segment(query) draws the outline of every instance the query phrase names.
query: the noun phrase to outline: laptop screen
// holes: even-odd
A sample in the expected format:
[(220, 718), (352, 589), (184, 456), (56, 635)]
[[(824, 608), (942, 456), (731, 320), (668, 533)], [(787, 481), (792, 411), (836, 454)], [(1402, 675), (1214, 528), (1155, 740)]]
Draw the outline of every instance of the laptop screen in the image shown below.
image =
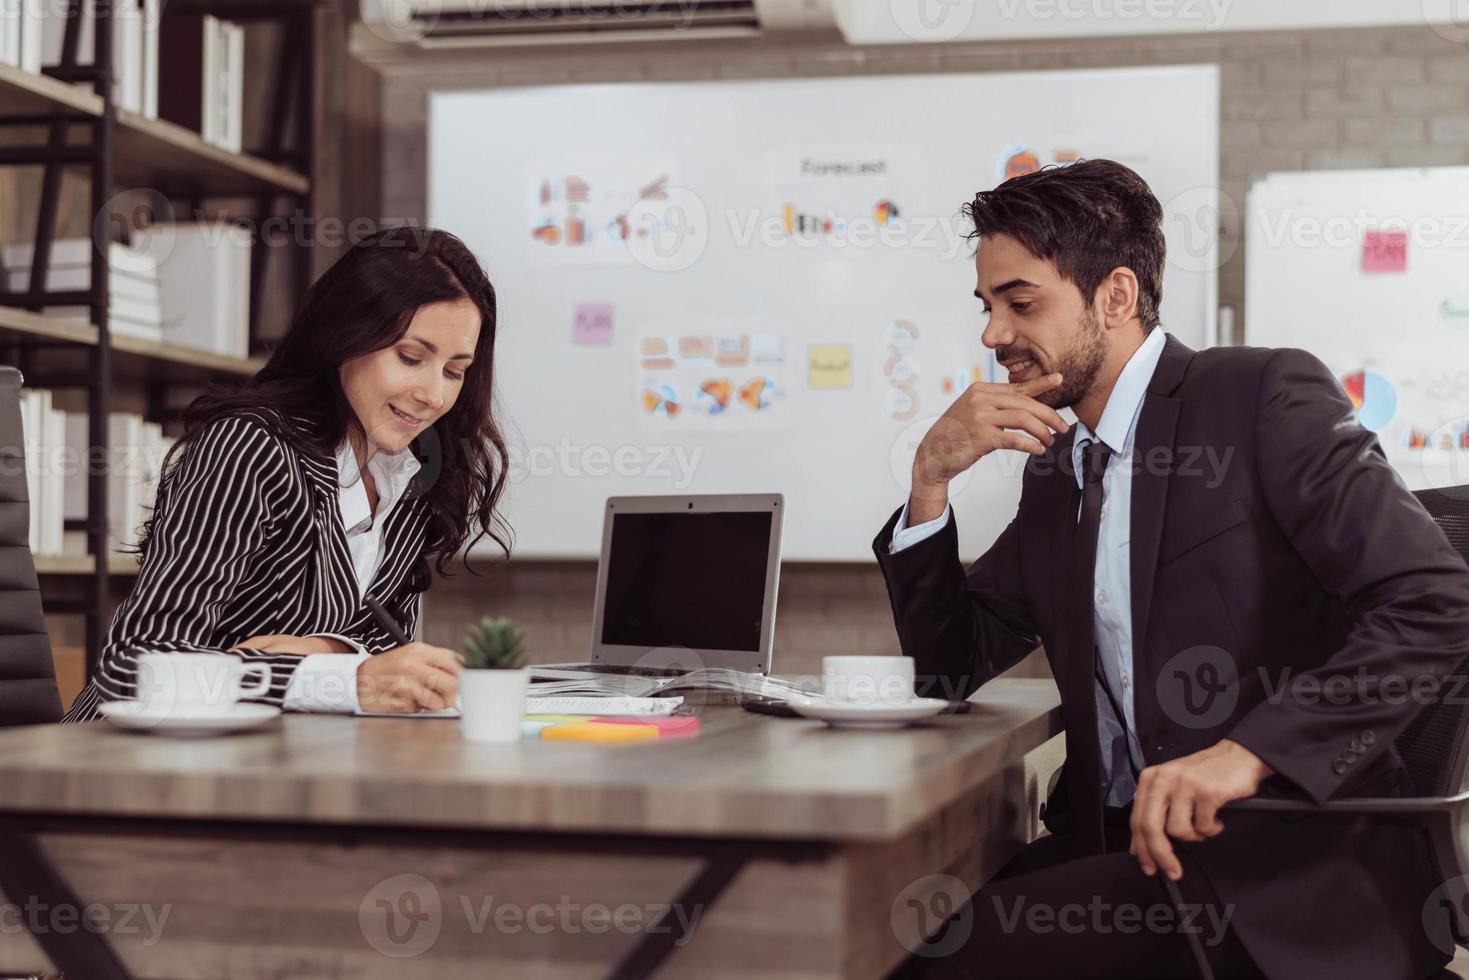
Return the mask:
[(676, 646), (708, 650), (759, 651), (773, 515), (769, 511), (682, 513), (614, 513), (607, 567), (602, 643), (646, 648)]

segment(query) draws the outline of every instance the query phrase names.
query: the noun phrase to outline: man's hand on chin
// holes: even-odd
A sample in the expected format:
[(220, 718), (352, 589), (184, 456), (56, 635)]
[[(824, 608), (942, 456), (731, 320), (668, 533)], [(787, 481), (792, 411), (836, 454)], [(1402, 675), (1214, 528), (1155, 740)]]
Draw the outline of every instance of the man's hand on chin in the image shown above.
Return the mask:
[(1218, 835), (1224, 828), (1216, 813), (1225, 803), (1255, 795), (1261, 782), (1274, 773), (1262, 760), (1237, 742), (1226, 739), (1205, 750), (1160, 765), (1148, 767), (1140, 773), (1130, 823), (1132, 837), (1129, 852), (1137, 858), (1145, 874), (1152, 876), (1160, 867), (1171, 880), (1181, 879), (1184, 870), (1168, 838), (1195, 842)]

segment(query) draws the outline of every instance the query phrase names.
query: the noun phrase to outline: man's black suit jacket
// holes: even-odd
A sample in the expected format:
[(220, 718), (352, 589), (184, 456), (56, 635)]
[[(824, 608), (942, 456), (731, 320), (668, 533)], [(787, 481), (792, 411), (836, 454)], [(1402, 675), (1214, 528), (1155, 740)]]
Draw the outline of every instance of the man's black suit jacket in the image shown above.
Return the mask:
[[(1169, 336), (1147, 389), (1135, 435), (1130, 531), (1131, 600), (1136, 727), (1147, 765), (1159, 764), (1232, 738), (1276, 770), (1264, 792), (1304, 794), (1317, 801), (1348, 795), (1409, 795), (1412, 787), (1392, 742), (1421, 705), (1425, 688), (1469, 654), (1469, 569), (1390, 466), (1329, 370), (1311, 354), (1293, 349), (1222, 348), (1196, 352)], [(1223, 813), (1226, 831), (1209, 842), (1177, 845), (1198, 861), (1233, 914), (1233, 925), (1260, 966), (1272, 977), (1330, 976), (1376, 980), (1425, 976), (1447, 960), (1426, 931), (1422, 911), (1435, 882), (1418, 828), (1375, 818), (1300, 818)], [(1018, 513), (988, 551), (965, 572), (959, 559), (955, 526), (896, 554), (888, 554), (896, 512), (873, 544), (885, 575), (902, 648), (925, 679), (964, 697), (1042, 644), (1063, 694), (1063, 715), (1077, 716), (1074, 693), (1091, 687), (1066, 681), (1073, 671), (1093, 673), (1093, 652), (1069, 647), (1063, 624), (1080, 493), (1070, 459), (1075, 428), (1027, 463)]]

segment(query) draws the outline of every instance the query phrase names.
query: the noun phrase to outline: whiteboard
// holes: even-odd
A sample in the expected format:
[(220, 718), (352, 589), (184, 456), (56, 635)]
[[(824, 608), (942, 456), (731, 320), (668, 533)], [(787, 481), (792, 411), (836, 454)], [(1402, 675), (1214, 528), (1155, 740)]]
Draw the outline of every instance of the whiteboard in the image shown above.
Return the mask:
[[(798, 560), (871, 560), (870, 541), (887, 516), (906, 499), (912, 456), (925, 429), (971, 380), (1004, 380), (979, 338), (983, 323), (960, 207), (1014, 166), (1110, 156), (1139, 170), (1166, 206), (1169, 251), (1162, 316), (1165, 329), (1200, 347), (1213, 332), (1216, 282), (1213, 236), (1218, 166), (1218, 74), (1214, 65), (1065, 72), (920, 75), (804, 80), (560, 86), (434, 93), (429, 101), (429, 222), (460, 235), (485, 265), (501, 299), (495, 382), (513, 458), (505, 503), (517, 554), (539, 557), (596, 556), (605, 497), (619, 494), (781, 492), (789, 503), (783, 556)], [(984, 551), (1016, 511), (1023, 459), (995, 453), (953, 486), (964, 554)]]
[(1469, 167), (1271, 174), (1255, 183), (1248, 196), (1245, 327), (1250, 345), (1305, 348), (1323, 359), (1357, 405), (1359, 422), (1376, 433), (1389, 461), (1412, 489), (1469, 483)]

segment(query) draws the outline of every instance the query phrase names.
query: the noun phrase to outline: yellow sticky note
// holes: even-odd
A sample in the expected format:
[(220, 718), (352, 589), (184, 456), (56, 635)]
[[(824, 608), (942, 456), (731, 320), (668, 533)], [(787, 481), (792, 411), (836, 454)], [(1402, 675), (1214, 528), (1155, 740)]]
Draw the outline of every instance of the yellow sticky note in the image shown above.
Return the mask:
[(848, 344), (825, 344), (808, 347), (809, 368), (808, 373), (808, 386), (814, 390), (844, 389), (852, 387), (853, 379), (852, 346)]
[(540, 737), (543, 741), (553, 741), (557, 740), (620, 743), (636, 742), (657, 739), (659, 734), (656, 728), (634, 725), (588, 723), (555, 725), (542, 730)]

